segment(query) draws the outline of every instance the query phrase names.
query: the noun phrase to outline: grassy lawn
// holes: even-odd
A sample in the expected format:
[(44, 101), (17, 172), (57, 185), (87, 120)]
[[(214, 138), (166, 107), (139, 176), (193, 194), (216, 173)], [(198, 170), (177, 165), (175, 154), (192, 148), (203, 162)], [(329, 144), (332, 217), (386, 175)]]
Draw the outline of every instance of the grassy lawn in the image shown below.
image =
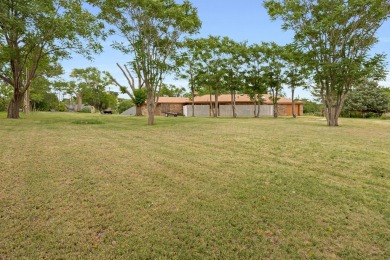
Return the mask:
[(339, 128), (327, 128), (325, 122), (316, 117), (286, 118), (237, 118), (208, 118), (158, 117), (155, 126), (146, 126), (146, 118), (68, 113), (35, 113), (18, 120), (8, 120), (0, 113), (0, 259), (36, 258), (57, 259), (167, 258), (188, 259), (221, 258), (263, 258), (390, 259), (390, 120), (341, 119)]

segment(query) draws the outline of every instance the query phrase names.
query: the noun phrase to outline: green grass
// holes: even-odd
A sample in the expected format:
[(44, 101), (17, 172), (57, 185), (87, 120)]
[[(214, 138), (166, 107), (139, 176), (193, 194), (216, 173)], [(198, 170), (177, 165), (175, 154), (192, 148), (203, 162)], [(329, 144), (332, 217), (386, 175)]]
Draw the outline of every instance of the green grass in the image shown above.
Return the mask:
[(146, 118), (68, 113), (34, 113), (17, 120), (7, 120), (3, 112), (0, 117), (0, 259), (39, 258), (53, 259), (174, 258), (178, 259), (231, 258), (263, 258), (390, 259), (390, 120), (341, 119), (339, 128), (328, 128), (323, 120), (314, 117), (288, 118), (237, 118), (211, 118), (157, 117), (155, 126), (146, 126)]

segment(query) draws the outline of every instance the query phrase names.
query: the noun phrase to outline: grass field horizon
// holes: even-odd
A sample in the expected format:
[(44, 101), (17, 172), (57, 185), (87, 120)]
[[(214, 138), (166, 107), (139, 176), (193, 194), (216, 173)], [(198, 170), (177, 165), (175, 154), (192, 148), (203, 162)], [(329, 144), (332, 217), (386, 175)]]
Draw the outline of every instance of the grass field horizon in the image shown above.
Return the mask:
[(229, 258), (263, 258), (390, 259), (390, 120), (368, 119), (340, 119), (340, 127), (329, 128), (323, 120), (317, 117), (281, 118), (216, 118), (156, 117), (156, 126), (148, 126), (146, 117), (73, 113), (32, 113), (19, 120), (6, 119), (4, 112), (0, 118), (0, 259), (39, 258), (57, 259), (168, 258), (180, 259)]

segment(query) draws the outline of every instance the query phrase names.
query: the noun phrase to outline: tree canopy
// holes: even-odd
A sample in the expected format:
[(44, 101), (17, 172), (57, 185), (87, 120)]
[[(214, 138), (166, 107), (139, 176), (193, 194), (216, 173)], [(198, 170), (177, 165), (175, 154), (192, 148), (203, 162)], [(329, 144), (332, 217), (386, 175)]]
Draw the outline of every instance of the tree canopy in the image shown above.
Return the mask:
[(346, 1), (342, 0), (324, 0), (320, 1), (302, 0), (283, 1), (279, 0), (265, 0), (264, 5), (273, 19), (280, 18), (283, 22), (282, 28), (286, 30), (292, 30), (295, 34), (294, 38), (296, 43), (307, 55), (303, 56), (305, 62), (313, 68), (315, 81), (319, 89), (321, 99), (324, 104), (326, 118), (329, 126), (337, 126), (340, 113), (346, 97), (352, 86), (358, 84), (367, 78), (380, 79), (385, 75), (383, 54), (379, 54), (369, 57), (368, 52), (377, 40), (375, 34), (384, 21), (389, 17), (390, 4), (388, 0), (369, 0), (365, 1), (357, 0)]
[(130, 68), (144, 85), (147, 96), (148, 124), (154, 124), (154, 112), (159, 90), (162, 86), (163, 80), (166, 74), (174, 70), (174, 58), (177, 52), (179, 42), (184, 34), (191, 34), (197, 32), (200, 27), (201, 23), (197, 15), (197, 9), (193, 7), (189, 1), (183, 1), (180, 5), (173, 0), (152, 1), (144, 0), (120, 0), (116, 1), (97, 1), (102, 11), (100, 16), (113, 26), (115, 31), (123, 37), (127, 42), (117, 42), (112, 46), (124, 53), (129, 55), (129, 60)]
[(13, 96), (8, 108), (8, 118), (19, 118), (19, 108), (24, 94), (36, 77), (37, 71), (45, 59), (50, 63), (58, 61), (60, 59), (70, 57), (71, 50), (89, 57), (93, 53), (101, 50), (101, 45), (96, 39), (102, 32), (103, 25), (97, 21), (95, 16), (88, 11), (84, 6), (87, 2), (79, 0), (5, 0), (0, 2), (0, 79), (7, 84), (13, 87)]

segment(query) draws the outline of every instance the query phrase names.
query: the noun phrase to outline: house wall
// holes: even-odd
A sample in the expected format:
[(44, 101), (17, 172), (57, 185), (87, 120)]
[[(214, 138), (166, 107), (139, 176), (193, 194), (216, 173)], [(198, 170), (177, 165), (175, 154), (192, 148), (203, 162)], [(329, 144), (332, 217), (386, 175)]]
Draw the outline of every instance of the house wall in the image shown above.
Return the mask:
[[(254, 115), (254, 106), (252, 105), (236, 105), (236, 110), (237, 116), (249, 117), (253, 117)], [(210, 114), (210, 109), (209, 105), (196, 105), (194, 106), (195, 112), (195, 116), (209, 116)], [(232, 110), (232, 106), (230, 105), (220, 105), (219, 108), (219, 112), (221, 117), (232, 117), (233, 115)], [(273, 106), (269, 105), (261, 105), (260, 108), (260, 116), (272, 116), (273, 114)], [(186, 116), (192, 116), (192, 107), (191, 105), (187, 105), (183, 107), (183, 114)]]
[[(292, 116), (292, 105), (278, 105), (278, 111), (280, 116)], [(296, 104), (295, 107), (295, 112), (297, 116), (301, 116), (303, 113), (303, 105)], [(302, 114), (301, 111), (301, 107), (302, 109)]]
[[(192, 116), (192, 105), (187, 105), (183, 106), (183, 104), (167, 104), (158, 104), (155, 111), (155, 116), (162, 116), (166, 112), (170, 112), (175, 113), (182, 114), (186, 116)], [(254, 116), (254, 104), (237, 104), (236, 107), (237, 116), (252, 117)], [(210, 109), (209, 105), (195, 105), (195, 116), (210, 116)], [(292, 116), (292, 112), (291, 105), (278, 104), (278, 114), (281, 116)], [(220, 105), (219, 107), (220, 117), (232, 117), (232, 107), (229, 103), (229, 105)], [(273, 116), (273, 105), (260, 105), (260, 116)], [(298, 116), (303, 115), (303, 106), (304, 105), (300, 104), (295, 105), (295, 110)], [(146, 117), (148, 114), (146, 104), (142, 108), (142, 114)]]
[[(177, 113), (181, 115), (183, 114), (183, 105), (181, 104), (168, 104), (162, 103), (164, 104), (158, 104), (156, 107), (155, 112), (155, 116), (160, 116), (164, 115), (165, 112), (168, 112)], [(148, 114), (147, 107), (148, 106), (144, 105), (142, 107), (142, 115), (147, 116)]]
[[(237, 116), (252, 117), (254, 116), (254, 105), (236, 105), (235, 107)], [(232, 117), (233, 115), (233, 110), (231, 105), (220, 105), (220, 116), (227, 117)], [(269, 105), (261, 105), (260, 108), (260, 116), (272, 116), (273, 114), (273, 106)]]
[[(209, 116), (210, 110), (210, 106), (208, 105), (196, 105), (194, 106), (195, 116)], [(183, 114), (186, 116), (192, 116), (192, 105), (187, 105), (183, 107)]]

